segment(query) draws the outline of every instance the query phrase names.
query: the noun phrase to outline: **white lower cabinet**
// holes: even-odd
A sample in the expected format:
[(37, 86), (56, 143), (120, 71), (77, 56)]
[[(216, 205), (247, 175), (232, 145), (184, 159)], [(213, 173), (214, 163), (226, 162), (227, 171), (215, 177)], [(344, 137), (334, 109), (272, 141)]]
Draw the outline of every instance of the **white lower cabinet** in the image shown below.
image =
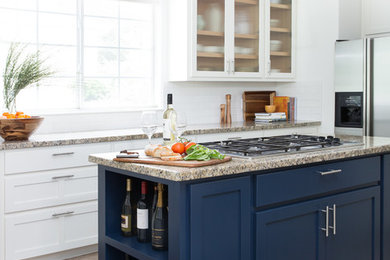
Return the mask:
[(70, 249), (89, 245), (97, 243), (97, 201), (93, 201), (65, 206), (56, 207), (6, 215), (5, 222), (6, 250), (6, 259), (9, 260), (23, 259)]
[(97, 199), (97, 166), (88, 166), (86, 167), (72, 168), (34, 173), (29, 173), (7, 176), (5, 178), (5, 192), (7, 195), (5, 198), (5, 212), (8, 213), (25, 210), (47, 207)]

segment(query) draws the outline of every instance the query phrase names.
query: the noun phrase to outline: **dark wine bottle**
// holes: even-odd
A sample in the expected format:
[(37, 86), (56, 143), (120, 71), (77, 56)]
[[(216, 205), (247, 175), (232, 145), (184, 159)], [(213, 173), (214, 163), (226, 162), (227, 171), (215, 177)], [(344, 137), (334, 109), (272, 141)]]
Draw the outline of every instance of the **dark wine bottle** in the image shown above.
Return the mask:
[(132, 215), (131, 196), (131, 180), (127, 178), (126, 185), (126, 197), (122, 207), (121, 222), (121, 227), (122, 235), (125, 236), (131, 236), (132, 234), (132, 224), (131, 226), (132, 220)]
[(153, 215), (152, 224), (152, 248), (156, 250), (166, 250), (168, 246), (168, 214), (163, 197), (163, 185), (158, 183), (158, 196), (157, 203), (155, 211)]
[(147, 184), (144, 180), (141, 183), (141, 197), (137, 204), (137, 240), (140, 242), (148, 242), (149, 220), (149, 209), (146, 198), (147, 192)]
[(158, 195), (157, 184), (154, 184), (154, 191), (152, 203), (151, 207), (152, 215), (152, 217), (156, 208)]

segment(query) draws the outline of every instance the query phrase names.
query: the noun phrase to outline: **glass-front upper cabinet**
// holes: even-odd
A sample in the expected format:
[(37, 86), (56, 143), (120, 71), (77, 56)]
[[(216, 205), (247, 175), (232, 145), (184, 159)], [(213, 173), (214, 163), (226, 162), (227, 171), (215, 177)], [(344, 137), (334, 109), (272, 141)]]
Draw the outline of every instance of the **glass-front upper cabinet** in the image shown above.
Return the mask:
[(219, 0), (197, 0), (197, 42), (196, 46), (197, 50), (196, 71), (202, 71), (225, 72), (225, 18), (226, 14), (225, 9), (225, 1)]
[(271, 77), (275, 76), (276, 77), (284, 75), (288, 75), (293, 73), (293, 37), (294, 33), (293, 18), (293, 0), (270, 0), (269, 13), (269, 57), (268, 72)]
[(259, 61), (263, 58), (261, 54), (260, 47), (261, 46), (259, 41), (262, 36), (260, 32), (260, 10), (262, 9), (260, 6), (260, 0), (235, 0), (234, 5), (234, 72), (241, 72), (248, 73), (261, 72), (263, 64)]
[(170, 0), (170, 26), (169, 41), (170, 71), (169, 80), (174, 81), (289, 81), (294, 80), (294, 71), (295, 9), (296, 0), (174, 0)]

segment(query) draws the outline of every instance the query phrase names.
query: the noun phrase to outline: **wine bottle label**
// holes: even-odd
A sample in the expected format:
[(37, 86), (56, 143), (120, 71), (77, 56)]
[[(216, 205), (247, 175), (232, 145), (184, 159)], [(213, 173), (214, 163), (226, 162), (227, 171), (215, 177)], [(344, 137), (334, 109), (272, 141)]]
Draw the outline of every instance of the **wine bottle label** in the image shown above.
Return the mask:
[(130, 216), (125, 215), (121, 215), (121, 228), (124, 229), (130, 229), (131, 227), (129, 225), (130, 221), (129, 220)]
[(163, 119), (163, 140), (166, 141), (170, 141), (171, 139), (171, 131), (170, 126), (171, 122), (169, 118), (167, 119)]
[(166, 229), (152, 229), (152, 246), (155, 247), (159, 247), (163, 248), (167, 246), (168, 236), (167, 238), (167, 233)]
[(149, 214), (148, 209), (137, 209), (137, 228), (140, 229), (147, 229), (149, 228), (148, 224), (149, 220)]

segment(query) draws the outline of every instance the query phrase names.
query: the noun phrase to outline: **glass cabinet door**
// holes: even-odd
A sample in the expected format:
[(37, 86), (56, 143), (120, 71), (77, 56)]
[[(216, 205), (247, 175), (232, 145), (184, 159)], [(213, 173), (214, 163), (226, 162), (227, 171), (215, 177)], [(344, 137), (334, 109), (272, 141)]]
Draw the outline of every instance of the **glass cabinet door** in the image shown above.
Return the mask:
[(235, 72), (260, 72), (259, 55), (259, 42), (260, 38), (259, 27), (259, 16), (260, 11), (259, 4), (260, 0), (235, 0), (234, 5), (234, 68)]
[(270, 0), (270, 40), (269, 44), (270, 52), (270, 65), (269, 72), (270, 74), (287, 73), (292, 73), (292, 0)]
[(221, 0), (197, 0), (197, 63), (196, 67), (197, 71), (208, 71), (225, 72), (225, 27), (224, 29), (225, 21), (225, 1)]

